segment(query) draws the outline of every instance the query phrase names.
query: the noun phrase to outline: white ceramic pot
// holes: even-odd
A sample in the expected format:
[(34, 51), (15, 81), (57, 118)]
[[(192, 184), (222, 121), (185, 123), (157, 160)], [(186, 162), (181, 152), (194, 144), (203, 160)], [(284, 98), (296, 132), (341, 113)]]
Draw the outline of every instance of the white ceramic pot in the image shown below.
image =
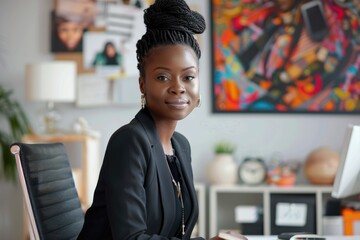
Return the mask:
[(236, 184), (238, 179), (238, 166), (235, 161), (233, 157), (233, 155), (227, 154), (217, 154), (211, 162), (208, 168), (208, 177), (209, 179), (212, 184)]

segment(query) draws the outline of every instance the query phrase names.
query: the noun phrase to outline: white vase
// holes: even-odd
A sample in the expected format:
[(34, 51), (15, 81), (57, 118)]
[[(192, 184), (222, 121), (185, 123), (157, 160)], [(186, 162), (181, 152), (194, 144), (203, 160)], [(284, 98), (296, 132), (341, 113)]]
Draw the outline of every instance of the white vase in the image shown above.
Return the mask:
[(234, 160), (233, 155), (229, 154), (217, 154), (211, 162), (208, 168), (208, 177), (211, 183), (214, 184), (236, 184), (238, 179), (238, 167), (235, 161)]

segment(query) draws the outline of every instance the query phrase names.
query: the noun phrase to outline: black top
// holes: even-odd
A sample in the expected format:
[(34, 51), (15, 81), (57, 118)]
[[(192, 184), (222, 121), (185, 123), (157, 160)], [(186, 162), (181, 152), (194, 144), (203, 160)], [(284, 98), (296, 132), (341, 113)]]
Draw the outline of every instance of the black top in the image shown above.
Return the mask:
[[(184, 202), (184, 214), (185, 222), (187, 221), (190, 215), (192, 208), (191, 202), (189, 198), (189, 194), (185, 184), (184, 181), (183, 181), (178, 158), (174, 155), (166, 155), (166, 158), (173, 177), (176, 182), (180, 182), (181, 189), (182, 193), (182, 197)], [(170, 233), (170, 235), (180, 238), (182, 237), (182, 216), (181, 201), (179, 197), (178, 198), (178, 193), (176, 188), (174, 185), (174, 189), (175, 199), (177, 200), (175, 204), (176, 206), (175, 215), (176, 213), (175, 219), (176, 219), (173, 223)], [(187, 231), (188, 230), (186, 226), (185, 227), (185, 231)]]

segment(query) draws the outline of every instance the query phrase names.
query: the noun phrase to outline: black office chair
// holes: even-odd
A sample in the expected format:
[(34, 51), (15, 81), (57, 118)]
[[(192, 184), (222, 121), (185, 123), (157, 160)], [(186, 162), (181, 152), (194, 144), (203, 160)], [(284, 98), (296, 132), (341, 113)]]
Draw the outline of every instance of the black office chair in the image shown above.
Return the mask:
[(15, 157), (19, 178), (23, 192), (26, 207), (28, 214), (32, 232), (35, 239), (48, 240), (62, 240), (76, 239), (83, 225), (84, 216), (74, 182), (68, 157), (64, 145), (60, 143), (32, 144), (15, 143), (11, 145), (11, 151)]

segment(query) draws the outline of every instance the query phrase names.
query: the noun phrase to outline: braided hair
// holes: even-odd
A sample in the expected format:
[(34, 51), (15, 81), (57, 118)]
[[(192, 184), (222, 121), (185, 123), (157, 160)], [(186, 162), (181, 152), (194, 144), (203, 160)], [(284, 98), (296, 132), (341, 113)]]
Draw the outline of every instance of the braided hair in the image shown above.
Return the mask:
[(205, 21), (202, 15), (197, 12), (191, 10), (184, 0), (157, 0), (150, 7), (144, 10), (144, 22), (146, 26), (146, 33), (138, 41), (136, 45), (137, 49), (136, 53), (138, 63), (137, 67), (140, 72), (140, 76), (144, 74), (144, 61), (148, 53), (151, 49), (160, 45), (170, 45), (181, 44), (189, 46), (193, 49), (199, 60), (200, 59), (201, 53), (198, 43), (194, 37), (194, 34), (198, 34), (203, 33), (206, 27)]

